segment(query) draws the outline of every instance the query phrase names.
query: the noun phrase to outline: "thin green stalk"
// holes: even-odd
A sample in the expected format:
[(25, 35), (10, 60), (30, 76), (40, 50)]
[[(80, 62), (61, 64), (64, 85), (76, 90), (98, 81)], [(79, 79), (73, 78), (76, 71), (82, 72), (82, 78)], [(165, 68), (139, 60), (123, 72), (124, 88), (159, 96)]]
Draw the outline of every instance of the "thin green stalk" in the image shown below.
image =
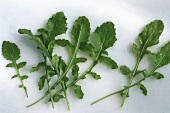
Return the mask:
[(15, 66), (15, 68), (17, 72), (18, 77), (20, 78), (21, 84), (23, 87), (24, 85), (24, 90), (27, 97), (28, 99), (28, 94), (23, 82), (21, 78), (21, 76), (18, 68), (17, 65), (16, 61), (13, 61), (13, 62)]
[[(54, 108), (54, 103), (51, 91), (51, 88), (49, 83), (49, 79), (47, 71), (47, 66), (45, 65), (46, 75), (46, 79), (47, 83), (48, 91), (49, 92), (52, 106), (53, 110)], [(47, 59), (44, 55), (45, 64), (47, 63)]]

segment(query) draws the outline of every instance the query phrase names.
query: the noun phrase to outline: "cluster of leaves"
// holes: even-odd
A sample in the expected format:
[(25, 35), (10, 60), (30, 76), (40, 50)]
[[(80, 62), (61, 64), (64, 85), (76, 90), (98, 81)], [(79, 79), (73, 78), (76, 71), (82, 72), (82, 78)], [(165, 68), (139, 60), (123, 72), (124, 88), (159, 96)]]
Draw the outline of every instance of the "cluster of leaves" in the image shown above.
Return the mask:
[[(75, 21), (71, 31), (71, 37), (74, 42), (64, 39), (57, 39), (57, 36), (67, 32), (67, 25), (66, 20), (67, 20), (63, 12), (58, 12), (51, 17), (48, 21), (45, 28), (38, 29), (39, 35), (33, 35), (31, 31), (26, 29), (20, 29), (17, 31), (21, 34), (27, 34), (30, 38), (32, 40), (37, 44), (39, 50), (41, 50), (43, 54), (44, 61), (40, 62), (37, 66), (31, 68), (30, 72), (38, 71), (39, 69), (43, 67), (45, 71), (44, 75), (40, 77), (38, 84), (40, 91), (44, 88), (45, 84), (47, 85), (48, 89), (41, 98), (32, 104), (26, 107), (29, 107), (37, 103), (44, 98), (49, 95), (51, 97), (44, 102), (51, 102), (54, 108), (54, 102), (57, 102), (64, 97), (69, 109), (70, 107), (67, 95), (67, 89), (73, 86), (74, 92), (79, 99), (82, 99), (84, 95), (81, 86), (76, 84), (79, 80), (84, 79), (87, 74), (91, 75), (96, 79), (101, 79), (100, 75), (92, 71), (95, 65), (101, 62), (105, 63), (113, 69), (118, 68), (117, 63), (108, 56), (107, 48), (112, 47), (116, 40), (116, 35), (114, 25), (112, 22), (108, 22), (104, 23), (99, 27), (97, 27), (93, 34), (94, 34), (96, 44), (96, 48), (93, 44), (89, 43), (90, 31), (91, 30), (89, 20), (85, 16), (81, 16)], [(83, 57), (78, 57), (77, 54), (79, 50), (80, 50), (88, 54), (93, 60), (92, 64), (87, 69), (83, 74), (79, 75), (79, 68), (78, 63), (83, 63), (87, 61), (87, 58)], [(71, 56), (68, 64), (66, 64), (62, 57), (53, 52), (55, 45), (68, 48)], [(50, 86), (50, 83), (54, 76), (58, 76), (58, 80)], [(55, 93), (51, 92), (59, 85), (63, 88)], [(74, 79), (69, 79), (68, 74), (69, 70), (72, 70), (72, 78)]]
[(15, 69), (17, 73), (11, 77), (11, 79), (18, 78), (20, 79), (21, 83), (19, 86), (19, 88), (23, 88), (25, 92), (27, 97), (28, 97), (27, 89), (23, 82), (23, 80), (27, 79), (29, 77), (26, 75), (21, 75), (19, 69), (23, 68), (26, 64), (26, 62), (23, 62), (17, 63), (17, 61), (20, 57), (20, 50), (17, 45), (8, 41), (4, 41), (2, 45), (2, 54), (6, 59), (11, 61), (11, 63), (7, 64), (6, 67), (14, 68)]
[[(135, 86), (139, 86), (139, 87), (144, 95), (147, 95), (147, 89), (141, 82), (150, 77), (154, 77), (157, 79), (161, 79), (165, 77), (160, 73), (155, 71), (158, 69), (170, 63), (170, 42), (169, 42), (162, 47), (157, 53), (154, 53), (147, 49), (150, 47), (158, 44), (159, 42), (159, 38), (162, 32), (163, 32), (164, 26), (163, 22), (160, 20), (156, 20), (152, 22), (144, 27), (143, 31), (139, 34), (138, 38), (139, 42), (139, 45), (133, 44), (132, 46), (132, 50), (136, 57), (136, 64), (133, 70), (132, 70), (128, 67), (125, 65), (122, 66), (121, 65), (120, 70), (122, 74), (127, 76), (128, 80), (128, 85), (124, 86), (124, 88), (123, 89), (116, 92), (110, 94), (100, 99), (93, 102), (92, 104), (94, 104), (106, 98), (116, 94), (120, 94), (122, 97), (122, 103), (121, 105), (122, 107), (127, 97), (129, 97), (129, 89)], [(153, 65), (151, 62), (152, 68), (151, 70), (147, 69), (139, 70), (138, 67), (140, 63), (144, 56), (145, 56), (148, 55), (152, 58), (154, 62)], [(141, 75), (143, 75), (141, 80), (137, 81), (136, 83), (132, 84), (135, 77)]]

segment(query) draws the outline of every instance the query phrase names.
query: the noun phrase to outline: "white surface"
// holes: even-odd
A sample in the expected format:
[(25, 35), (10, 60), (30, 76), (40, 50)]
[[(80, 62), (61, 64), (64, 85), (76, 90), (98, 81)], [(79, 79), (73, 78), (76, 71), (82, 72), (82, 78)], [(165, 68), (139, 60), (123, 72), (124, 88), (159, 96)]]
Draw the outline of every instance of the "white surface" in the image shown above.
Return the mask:
[[(5, 67), (8, 62), (4, 59), (0, 52), (0, 113), (169, 113), (170, 109), (170, 74), (170, 65), (164, 67), (158, 70), (164, 74), (165, 78), (161, 80), (149, 79), (142, 83), (148, 88), (148, 95), (145, 97), (137, 87), (130, 90), (130, 97), (126, 101), (123, 109), (120, 108), (121, 100), (118, 95), (113, 96), (95, 105), (90, 106), (91, 102), (105, 95), (120, 89), (126, 84), (126, 78), (120, 74), (119, 70), (112, 70), (103, 65), (99, 65), (94, 68), (94, 71), (101, 75), (102, 79), (97, 81), (90, 77), (77, 83), (81, 85), (85, 95), (83, 100), (78, 100), (74, 95), (71, 89), (68, 90), (69, 99), (71, 106), (71, 111), (68, 111), (64, 100), (62, 100), (58, 103), (55, 104), (55, 109), (52, 109), (50, 104), (45, 105), (42, 101), (30, 108), (25, 108), (25, 106), (33, 102), (43, 95), (44, 91), (39, 92), (37, 84), (38, 79), (41, 75), (41, 72), (29, 73), (30, 68), (42, 60), (34, 43), (27, 38), (22, 38), (22, 36), (17, 33), (18, 28), (26, 28), (31, 29), (35, 34), (37, 29), (43, 27), (49, 17), (56, 12), (63, 11), (68, 19), (67, 21), (70, 29), (75, 19), (82, 15), (87, 17), (91, 23), (92, 33), (96, 27), (107, 21), (111, 21), (115, 24), (117, 36), (117, 41), (113, 47), (108, 49), (110, 55), (119, 65), (126, 65), (133, 69), (135, 63), (135, 59), (133, 55), (130, 51), (130, 47), (132, 43), (136, 42), (136, 38), (137, 36), (145, 25), (156, 19), (161, 19), (165, 25), (165, 29), (160, 39), (160, 44), (151, 50), (156, 51), (170, 39), (170, 0), (120, 0), (122, 1), (114, 0), (48, 0), (0, 0), (0, 45), (4, 40), (8, 40), (17, 44), (21, 50), (21, 59), (18, 61), (28, 61), (27, 67), (21, 70), (21, 74), (28, 74), (29, 78), (24, 82), (28, 89), (29, 98), (26, 98), (24, 91), (18, 87), (20, 81), (17, 79), (10, 80), (11, 76), (15, 74), (15, 70)], [(149, 59), (145, 58), (140, 68), (148, 66), (147, 60)], [(85, 69), (90, 61), (86, 65), (82, 65)], [(64, 53), (63, 49), (61, 48), (60, 52)], [(67, 56), (63, 57), (67, 59)]]

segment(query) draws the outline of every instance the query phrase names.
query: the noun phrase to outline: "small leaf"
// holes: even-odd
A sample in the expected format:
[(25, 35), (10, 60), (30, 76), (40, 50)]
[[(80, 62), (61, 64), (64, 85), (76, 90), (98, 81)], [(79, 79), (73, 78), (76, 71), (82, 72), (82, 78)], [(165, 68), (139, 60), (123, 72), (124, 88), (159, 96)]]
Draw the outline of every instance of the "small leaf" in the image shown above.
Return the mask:
[(19, 62), (21, 63), (17, 64), (18, 69), (23, 68), (26, 64), (26, 62)]
[(96, 80), (101, 79), (100, 75), (96, 74), (98, 73), (93, 72), (89, 72), (89, 74), (91, 74)]
[(156, 68), (157, 69), (170, 63), (170, 42), (169, 42), (163, 46), (159, 51), (158, 53), (153, 55), (154, 61), (154, 68)]
[(81, 43), (80, 48), (81, 51), (85, 51), (88, 55), (94, 59), (96, 58), (96, 55), (94, 46), (90, 43)]
[(149, 75), (149, 71), (146, 69), (144, 69), (143, 72), (143, 74), (145, 78)]
[(108, 52), (104, 50), (101, 52), (101, 53), (107, 56), (108, 56)]
[(55, 69), (58, 75), (60, 75), (60, 71), (59, 64), (60, 58), (56, 53), (52, 58), (52, 64), (54, 68), (55, 66)]
[(46, 78), (46, 75), (45, 75), (41, 77), (40, 78), (38, 82), (39, 90), (42, 90), (44, 86)]
[(65, 97), (62, 95), (55, 94), (53, 97), (53, 101), (55, 102), (59, 102), (60, 98), (61, 99)]
[(50, 55), (52, 55), (55, 43), (55, 40), (51, 41), (50, 42), (48, 45), (48, 50)]
[(131, 70), (125, 65), (123, 66), (121, 66), (120, 69), (121, 73), (125, 75), (127, 75), (131, 73)]
[(100, 61), (106, 64), (112, 68), (113, 69), (119, 68), (118, 67), (118, 66), (116, 62), (110, 58), (109, 57), (101, 56), (100, 59)]
[(136, 44), (133, 43), (132, 50), (135, 55), (138, 56), (139, 52), (139, 49)]
[(45, 29), (41, 28), (42, 29), (38, 29), (38, 31), (42, 36), (42, 38), (40, 38), (45, 45), (49, 44), (50, 40), (48, 34), (48, 33)]
[(64, 72), (66, 71), (66, 64), (64, 60), (60, 57), (60, 60), (59, 65), (60, 69)]
[(114, 26), (115, 25), (111, 22), (105, 22), (107, 23), (103, 23), (99, 28), (98, 26), (94, 33), (94, 38), (95, 36), (96, 43), (98, 50), (103, 49), (101, 50), (106, 50), (107, 48), (112, 47), (116, 40), (117, 40), (116, 38), (116, 34)]
[(19, 59), (20, 57), (20, 50), (17, 45), (8, 41), (3, 41), (2, 48), (2, 54), (4, 57), (5, 58), (8, 60), (12, 61), (13, 62)]
[(151, 75), (157, 79), (161, 79), (164, 78), (164, 75), (160, 74), (162, 73), (155, 72)]
[(78, 76), (79, 67), (76, 65), (74, 65), (72, 69), (73, 80), (75, 80), (73, 81), (77, 80)]
[(55, 37), (64, 33), (66, 33), (67, 27), (67, 23), (66, 22), (67, 18), (65, 16), (63, 12), (59, 12), (55, 14), (48, 20), (47, 25), (47, 29), (46, 29), (51, 39), (54, 40)]
[(143, 94), (146, 96), (147, 95), (147, 91), (146, 87), (142, 84), (139, 84), (140, 88), (141, 89)]
[(24, 80), (28, 78), (28, 76), (27, 75), (23, 75), (22, 77), (21, 75), (21, 80)]
[(82, 99), (83, 98), (84, 94), (82, 91), (81, 86), (77, 85), (74, 85), (74, 92), (78, 98), (78, 99)]
[(31, 37), (30, 39), (35, 41), (40, 49), (42, 50), (46, 57), (47, 55), (49, 57), (50, 56), (48, 52), (48, 51), (43, 43), (39, 37), (33, 35), (31, 31), (26, 29), (20, 29), (17, 31), (21, 34), (26, 34)]
[(5, 66), (7, 67), (11, 67), (15, 68), (15, 64), (14, 63), (10, 63)]
[(67, 46), (69, 49), (72, 55), (74, 51), (73, 45), (67, 40), (63, 39), (59, 39), (55, 41), (55, 45), (56, 44), (62, 47), (63, 47)]
[(78, 57), (80, 58), (75, 58), (73, 62), (73, 65), (79, 63), (83, 63), (87, 61), (87, 59), (83, 57)]
[(54, 69), (53, 71), (53, 68), (50, 66), (47, 66), (47, 69), (46, 67), (48, 75), (51, 77), (55, 75), (56, 74)]
[(11, 79), (19, 77), (18, 76), (18, 74), (17, 74), (13, 76), (12, 75)]
[(23, 85), (19, 85), (19, 88), (25, 88), (25, 86)]
[(36, 66), (31, 68), (30, 73), (33, 72), (38, 71), (41, 67), (45, 66), (45, 62), (41, 62)]

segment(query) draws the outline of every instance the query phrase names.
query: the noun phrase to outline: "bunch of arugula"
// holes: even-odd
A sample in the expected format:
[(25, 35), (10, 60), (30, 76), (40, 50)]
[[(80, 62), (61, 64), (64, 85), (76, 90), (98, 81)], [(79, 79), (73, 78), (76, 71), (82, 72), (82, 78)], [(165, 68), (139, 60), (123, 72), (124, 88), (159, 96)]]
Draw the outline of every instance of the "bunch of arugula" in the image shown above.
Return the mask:
[[(129, 89), (135, 86), (139, 86), (139, 87), (144, 95), (147, 95), (147, 88), (141, 83), (144, 81), (148, 78), (150, 77), (154, 77), (157, 79), (161, 79), (165, 77), (160, 73), (155, 71), (158, 69), (170, 63), (170, 42), (169, 42), (162, 47), (157, 53), (153, 53), (149, 50), (147, 49), (150, 47), (158, 44), (159, 42), (159, 38), (162, 32), (163, 32), (164, 26), (163, 22), (160, 20), (156, 20), (152, 22), (144, 27), (143, 31), (139, 34), (138, 38), (139, 42), (139, 46), (138, 46), (135, 44), (132, 45), (132, 50), (136, 57), (136, 64), (133, 70), (131, 70), (125, 65), (120, 67), (120, 69), (121, 73), (127, 76), (128, 80), (128, 85), (124, 86), (124, 88), (120, 90), (105, 96), (91, 103), (92, 105), (100, 101), (116, 94), (120, 94), (122, 98), (122, 102), (121, 106), (122, 108), (127, 97), (129, 97)], [(145, 55), (150, 55), (154, 62), (152, 65), (152, 69), (151, 70), (147, 69), (139, 70), (138, 67), (141, 61)], [(135, 77), (141, 74), (142, 74), (143, 76), (144, 77), (140, 80), (133, 84), (132, 84)]]
[(26, 64), (26, 62), (23, 62), (17, 63), (17, 59), (18, 61), (20, 57), (20, 50), (16, 44), (14, 43), (12, 43), (8, 41), (3, 41), (2, 48), (2, 54), (6, 59), (11, 61), (11, 63), (7, 64), (6, 67), (10, 67), (15, 69), (17, 73), (16, 75), (15, 73), (15, 75), (11, 77), (11, 79), (18, 78), (20, 79), (21, 83), (19, 86), (19, 88), (23, 88), (27, 97), (28, 97), (27, 89), (23, 82), (23, 80), (27, 79), (29, 77), (26, 75), (21, 75), (19, 70), (25, 66)]
[[(66, 99), (66, 104), (67, 102), (68, 109), (70, 109), (70, 107), (67, 95), (67, 88), (72, 87), (70, 86), (74, 87), (74, 92), (79, 99), (83, 98), (84, 94), (80, 86), (76, 84), (79, 80), (84, 79), (87, 74), (91, 74), (95, 79), (100, 79), (100, 75), (92, 71), (95, 65), (101, 62), (105, 63), (113, 69), (117, 68), (118, 67), (115, 61), (108, 57), (108, 53), (106, 50), (107, 48), (112, 47), (116, 40), (116, 35), (114, 25), (112, 22), (108, 22), (104, 23), (99, 27), (95, 30), (94, 35), (96, 42), (96, 47), (92, 45), (89, 41), (90, 33), (90, 24), (88, 19), (84, 16), (79, 17), (74, 23), (71, 33), (71, 37), (74, 41), (72, 44), (69, 40), (63, 39), (57, 39), (57, 36), (67, 32), (67, 25), (66, 20), (67, 20), (63, 12), (59, 12), (55, 14), (48, 20), (48, 21), (45, 29), (41, 28), (42, 29), (38, 29), (39, 34), (37, 35), (33, 35), (31, 31), (26, 29), (20, 29), (17, 31), (21, 34), (26, 34), (30, 36), (31, 40), (35, 41), (39, 49), (42, 51), (43, 55), (44, 61), (39, 63), (36, 67), (31, 67), (33, 68), (29, 71), (32, 72), (37, 71), (42, 67), (46, 68), (45, 69), (45, 75), (41, 77), (38, 83), (39, 89), (43, 89), (46, 80), (46, 83), (48, 87), (48, 91), (45, 92), (44, 96), (39, 99), (35, 102), (27, 107), (29, 107), (37, 103), (43, 99), (50, 94), (50, 98), (45, 101), (45, 103), (50, 102), (52, 103), (53, 109), (54, 107), (54, 102), (58, 102), (62, 98)], [(54, 45), (58, 45), (62, 47), (67, 47), (69, 50), (71, 54), (71, 58), (68, 64), (66, 64), (62, 57), (57, 55), (53, 53)], [(92, 57), (93, 61), (92, 63), (83, 74), (79, 75), (79, 68), (78, 63), (83, 63), (87, 61), (87, 58), (83, 57), (77, 57), (77, 54), (79, 50), (83, 51)], [(71, 81), (67, 75), (67, 74), (71, 68), (72, 70), (72, 74), (73, 80), (68, 85), (68, 81)], [(58, 76), (58, 80), (51, 86), (50, 87), (50, 82), (52, 78), (56, 75)], [(53, 94), (53, 92), (59, 84), (61, 85), (62, 89)], [(63, 92), (63, 94), (59, 93)]]

